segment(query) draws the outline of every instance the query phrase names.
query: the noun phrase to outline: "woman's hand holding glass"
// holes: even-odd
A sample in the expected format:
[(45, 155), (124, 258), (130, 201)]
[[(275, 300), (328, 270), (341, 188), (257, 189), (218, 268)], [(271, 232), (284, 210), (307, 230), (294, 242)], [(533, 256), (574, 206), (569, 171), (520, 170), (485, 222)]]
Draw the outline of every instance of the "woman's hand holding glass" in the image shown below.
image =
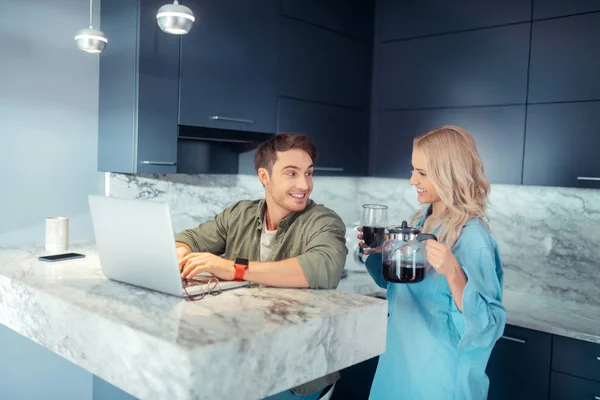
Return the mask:
[[(374, 253), (381, 253), (381, 251), (382, 245), (378, 246), (379, 247), (373, 248), (370, 247), (365, 243), (364, 238), (362, 232), (363, 232), (363, 228), (364, 227), (361, 226), (357, 227), (358, 234), (357, 237), (359, 240), (360, 238), (359, 245), (363, 250), (365, 255), (368, 255)], [(388, 240), (388, 235), (384, 235), (384, 241)]]

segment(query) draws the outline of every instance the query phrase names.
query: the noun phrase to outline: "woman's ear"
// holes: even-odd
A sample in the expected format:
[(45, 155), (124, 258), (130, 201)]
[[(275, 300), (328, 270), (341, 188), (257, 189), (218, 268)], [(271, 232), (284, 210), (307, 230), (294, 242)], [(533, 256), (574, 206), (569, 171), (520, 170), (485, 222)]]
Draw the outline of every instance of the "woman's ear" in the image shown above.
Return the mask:
[(261, 182), (265, 187), (268, 186), (269, 180), (269, 175), (268, 171), (264, 168), (259, 168), (258, 172), (258, 176)]

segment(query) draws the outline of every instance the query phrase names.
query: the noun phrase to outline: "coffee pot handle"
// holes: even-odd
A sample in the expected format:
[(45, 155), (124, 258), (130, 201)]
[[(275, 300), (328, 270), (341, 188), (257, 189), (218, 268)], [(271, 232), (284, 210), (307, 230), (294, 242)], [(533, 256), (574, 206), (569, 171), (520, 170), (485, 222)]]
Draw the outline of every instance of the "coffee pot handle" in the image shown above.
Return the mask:
[(435, 235), (431, 234), (422, 233), (417, 235), (417, 241), (420, 242), (430, 239), (437, 241), (437, 237)]

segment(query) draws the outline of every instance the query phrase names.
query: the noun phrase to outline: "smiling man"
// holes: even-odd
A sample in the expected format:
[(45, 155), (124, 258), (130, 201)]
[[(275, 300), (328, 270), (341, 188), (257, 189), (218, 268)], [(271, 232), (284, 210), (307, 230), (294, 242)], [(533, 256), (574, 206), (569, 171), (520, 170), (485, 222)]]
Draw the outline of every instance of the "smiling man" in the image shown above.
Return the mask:
[[(254, 161), (258, 176), (265, 189), (265, 198), (260, 200), (243, 200), (226, 209), (210, 221), (176, 235), (176, 246), (183, 278), (191, 278), (201, 272), (208, 272), (222, 280), (245, 280), (277, 287), (326, 289), (338, 287), (347, 254), (345, 242), (345, 224), (335, 212), (310, 200), (313, 184), (312, 178), (317, 154), (317, 148), (305, 134), (280, 133), (274, 136), (260, 146), (255, 155)], [(336, 381), (339, 375), (334, 373), (272, 398), (318, 399), (324, 388)]]

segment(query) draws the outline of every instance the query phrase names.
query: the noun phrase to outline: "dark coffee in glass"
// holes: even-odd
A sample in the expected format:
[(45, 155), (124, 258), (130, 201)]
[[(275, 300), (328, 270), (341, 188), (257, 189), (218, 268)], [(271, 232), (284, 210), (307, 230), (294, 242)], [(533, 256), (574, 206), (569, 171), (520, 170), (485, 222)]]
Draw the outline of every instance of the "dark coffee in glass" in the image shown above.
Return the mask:
[(425, 276), (425, 264), (418, 262), (413, 262), (406, 260), (399, 261), (389, 260), (383, 262), (383, 276), (386, 281), (397, 283), (416, 283), (422, 281)]
[(385, 227), (379, 227), (363, 226), (363, 239), (367, 245), (371, 248), (376, 248), (380, 246), (384, 243), (385, 235)]
[(363, 228), (363, 239), (366, 245), (370, 248), (378, 248), (385, 242), (385, 227), (387, 223), (387, 206), (378, 204), (366, 204), (362, 206), (361, 221), (361, 225)]

